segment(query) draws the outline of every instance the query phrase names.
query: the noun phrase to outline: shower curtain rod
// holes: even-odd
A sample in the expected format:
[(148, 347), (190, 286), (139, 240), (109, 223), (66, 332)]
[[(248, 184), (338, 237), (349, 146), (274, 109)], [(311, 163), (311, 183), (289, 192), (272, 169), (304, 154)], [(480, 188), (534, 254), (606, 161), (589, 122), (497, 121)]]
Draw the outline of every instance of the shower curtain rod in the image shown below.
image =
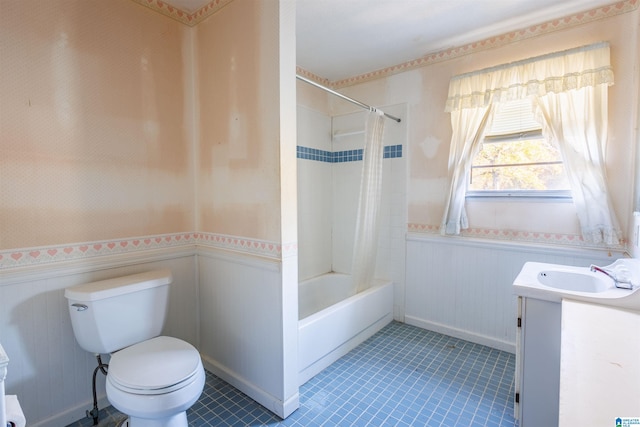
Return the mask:
[[(300, 75), (296, 74), (296, 78), (309, 84), (326, 91), (341, 98), (359, 106), (365, 109), (371, 110), (371, 106), (368, 105), (335, 91), (319, 84), (315, 82)], [(383, 112), (384, 116), (393, 120), (399, 123), (401, 122), (401, 119), (391, 115)]]

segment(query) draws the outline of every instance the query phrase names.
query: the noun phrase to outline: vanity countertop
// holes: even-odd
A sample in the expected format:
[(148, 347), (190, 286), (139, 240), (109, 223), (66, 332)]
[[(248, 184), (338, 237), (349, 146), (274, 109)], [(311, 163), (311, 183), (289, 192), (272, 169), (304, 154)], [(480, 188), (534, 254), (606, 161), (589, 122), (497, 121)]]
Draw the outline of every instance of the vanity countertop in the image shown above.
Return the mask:
[[(581, 267), (533, 262), (526, 262), (513, 283), (514, 293), (520, 296), (555, 302), (560, 302), (565, 299), (575, 300), (639, 311), (640, 311), (640, 285), (635, 285), (633, 290), (616, 288), (611, 279), (603, 274), (590, 271), (589, 267)], [(595, 278), (605, 281), (608, 285), (605, 290), (596, 292), (584, 292), (550, 287), (542, 284), (539, 275), (554, 271), (584, 276), (584, 278)], [(622, 262), (627, 263), (634, 272), (633, 284), (640, 283), (640, 260), (626, 259)]]
[(640, 312), (567, 299), (562, 300), (561, 360), (559, 422), (559, 427), (580, 426), (615, 426), (616, 418), (640, 418)]

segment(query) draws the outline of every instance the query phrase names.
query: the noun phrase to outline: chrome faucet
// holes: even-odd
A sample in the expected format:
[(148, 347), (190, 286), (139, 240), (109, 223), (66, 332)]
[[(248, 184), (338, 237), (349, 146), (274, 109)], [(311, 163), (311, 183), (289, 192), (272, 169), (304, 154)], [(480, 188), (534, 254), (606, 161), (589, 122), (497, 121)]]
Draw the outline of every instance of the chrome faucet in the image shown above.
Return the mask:
[(630, 280), (621, 280), (611, 271), (598, 266), (592, 264), (590, 267), (590, 271), (595, 272), (600, 272), (606, 275), (612, 279), (616, 288), (625, 289), (629, 289), (629, 290), (633, 289), (633, 285)]

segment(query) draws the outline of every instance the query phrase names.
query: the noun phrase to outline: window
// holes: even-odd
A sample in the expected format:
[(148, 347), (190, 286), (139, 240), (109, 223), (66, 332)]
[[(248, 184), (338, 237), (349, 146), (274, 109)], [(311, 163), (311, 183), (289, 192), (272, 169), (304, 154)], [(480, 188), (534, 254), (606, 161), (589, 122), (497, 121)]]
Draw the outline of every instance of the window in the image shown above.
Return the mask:
[(541, 125), (534, 120), (530, 99), (522, 99), (496, 105), (496, 111), (491, 125), (482, 142), (482, 147), (473, 159), (467, 193), (467, 197), (523, 197), (570, 198), (570, 187), (559, 150), (543, 138)]
[[(484, 139), (487, 131), (495, 124), (487, 120), (500, 113), (498, 107), (512, 100), (533, 100), (542, 114), (544, 134), (552, 138), (553, 147), (559, 148), (570, 179), (571, 197), (578, 219), (584, 241), (595, 245), (620, 245), (622, 234), (608, 195), (604, 171), (603, 147), (607, 140), (607, 113), (608, 87), (613, 84), (613, 73), (610, 62), (609, 43), (603, 42), (547, 54), (452, 77), (444, 110), (451, 113), (452, 134), (449, 157), (450, 184), (440, 229), (443, 235), (458, 235), (469, 226), (465, 205), (469, 185), (470, 165), (485, 166), (474, 159), (482, 145), (498, 147), (490, 138)], [(495, 179), (499, 189), (475, 190), (480, 194), (520, 196), (526, 194), (548, 197), (557, 188), (565, 187), (543, 169), (532, 182), (543, 183), (543, 190), (531, 189), (506, 179)], [(513, 175), (520, 169), (557, 165), (558, 158), (543, 157), (531, 160), (511, 159), (505, 161), (489, 156), (487, 161), (491, 167), (475, 168), (474, 173), (487, 168), (505, 176), (510, 167)], [(497, 132), (502, 137), (514, 133)], [(511, 150), (519, 153), (527, 150), (521, 148)], [(477, 172), (475, 178), (476, 184), (479, 178)], [(519, 127), (517, 133), (523, 133)]]

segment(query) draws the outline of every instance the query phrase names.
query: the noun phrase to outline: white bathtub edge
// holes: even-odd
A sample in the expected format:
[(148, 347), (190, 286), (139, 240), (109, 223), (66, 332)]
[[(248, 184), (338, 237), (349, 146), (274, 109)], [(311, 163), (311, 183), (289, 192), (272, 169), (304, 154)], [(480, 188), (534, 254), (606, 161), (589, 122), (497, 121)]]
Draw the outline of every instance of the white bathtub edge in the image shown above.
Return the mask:
[(379, 331), (393, 320), (393, 313), (389, 312), (383, 317), (356, 335), (352, 338), (309, 366), (299, 372), (299, 377), (298, 384), (301, 386), (330, 365), (362, 343)]
[(299, 385), (304, 383), (378, 331), (393, 320), (393, 294), (394, 286), (393, 282), (389, 281), (364, 291), (299, 321), (298, 349)]

